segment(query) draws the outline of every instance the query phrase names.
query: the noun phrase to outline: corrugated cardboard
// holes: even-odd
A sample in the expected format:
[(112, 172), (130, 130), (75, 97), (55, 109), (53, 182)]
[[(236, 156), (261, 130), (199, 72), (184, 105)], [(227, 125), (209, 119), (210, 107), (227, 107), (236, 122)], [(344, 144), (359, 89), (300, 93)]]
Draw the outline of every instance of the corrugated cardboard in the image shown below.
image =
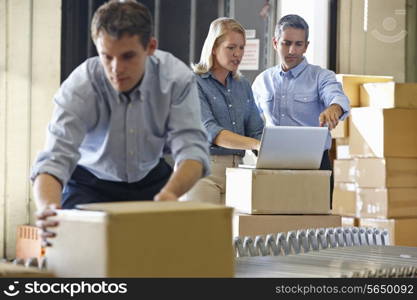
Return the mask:
[(344, 92), (349, 99), (351, 107), (356, 107), (360, 106), (360, 85), (365, 83), (374, 82), (388, 82), (393, 81), (393, 76), (372, 76), (364, 75), (342, 74), (337, 74), (336, 79), (342, 84)]
[(269, 234), (292, 231), (294, 230), (323, 228), (334, 227), (341, 227), (341, 217), (333, 215), (259, 215), (235, 214), (233, 221), (233, 236), (252, 236)]
[(355, 227), (359, 226), (359, 219), (354, 217), (348, 217), (344, 216), (342, 217), (341, 218), (341, 223), (342, 227)]
[(365, 108), (352, 108), (350, 119), (350, 135), (349, 139), (350, 153), (352, 156), (365, 157), (417, 157), (417, 110), (411, 109), (387, 109)]
[(388, 108), (408, 108), (417, 109), (417, 83), (402, 83), (386, 82), (384, 83), (368, 83), (361, 85), (360, 90), (360, 106), (363, 107)]
[(268, 170), (236, 168), (228, 168), (226, 171), (226, 205), (233, 207), (239, 212), (253, 214), (330, 214), (330, 171), (312, 170)]
[(381, 219), (359, 218), (359, 226), (364, 227), (376, 228), (381, 229), (387, 229), (389, 233), (390, 245), (401, 246), (417, 247), (417, 218), (386, 219)]
[(355, 181), (359, 187), (374, 188), (399, 187), (417, 187), (417, 158), (359, 158), (355, 160)]
[(417, 217), (417, 188), (392, 188), (384, 189), (386, 188), (375, 189), (359, 188), (357, 191), (357, 200), (359, 209), (359, 216), (366, 218), (385, 218), (408, 217)]
[(16, 265), (12, 263), (6, 263), (0, 262), (0, 277), (15, 278), (28, 278), (26, 277), (35, 278), (47, 278), (54, 277), (53, 273), (51, 272), (32, 267), (25, 267), (21, 265)]
[(396, 83), (395, 88), (395, 99), (399, 106), (397, 107), (403, 107), (417, 109), (417, 83)]
[(349, 132), (348, 127), (349, 123), (348, 118), (344, 120), (339, 122), (337, 126), (332, 130), (331, 129), (331, 134), (332, 138), (345, 138), (349, 136)]
[(232, 245), (232, 208), (205, 203), (185, 202), (146, 202), (101, 203), (80, 206), (83, 210), (61, 210), (56, 218), (61, 223), (57, 230), (57, 237), (52, 241), (53, 246), (47, 250), (48, 267), (61, 277), (232, 277), (234, 273), (234, 257)]
[(338, 159), (333, 162), (334, 176), (334, 180), (335, 182), (339, 182), (354, 183), (355, 181), (355, 160), (351, 159)]
[(337, 215), (355, 217), (359, 216), (359, 208), (357, 207), (356, 194), (356, 189), (355, 184), (351, 183), (335, 183), (334, 186), (333, 197), (333, 201), (332, 214)]

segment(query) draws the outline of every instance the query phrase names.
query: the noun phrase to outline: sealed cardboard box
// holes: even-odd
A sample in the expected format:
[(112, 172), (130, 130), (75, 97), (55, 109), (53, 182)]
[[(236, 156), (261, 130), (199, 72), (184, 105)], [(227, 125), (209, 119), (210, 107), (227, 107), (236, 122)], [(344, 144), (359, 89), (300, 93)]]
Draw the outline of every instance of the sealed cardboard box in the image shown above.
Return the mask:
[(339, 122), (337, 126), (332, 130), (331, 129), (331, 134), (332, 138), (345, 138), (349, 136), (349, 132), (348, 127), (349, 123), (348, 118), (344, 120)]
[(328, 228), (333, 227), (341, 227), (341, 217), (334, 215), (259, 215), (235, 214), (233, 221), (233, 236), (251, 236), (262, 235), (306, 229)]
[(360, 101), (361, 107), (390, 108), (402, 108), (413, 109), (417, 108), (417, 83), (403, 83), (386, 82), (382, 83), (366, 83), (360, 86)]
[(341, 223), (342, 227), (355, 227), (359, 226), (359, 219), (354, 217), (350, 217), (342, 216), (341, 219)]
[(377, 228), (381, 230), (386, 229), (389, 233), (390, 245), (401, 246), (417, 247), (417, 218), (410, 218), (388, 219), (381, 219), (363, 218), (359, 218), (359, 226), (364, 227)]
[(330, 214), (330, 171), (312, 170), (268, 170), (260, 169), (228, 168), (226, 171), (226, 205), (234, 208), (239, 212), (253, 214)]
[(357, 200), (359, 209), (359, 216), (366, 218), (386, 218), (409, 217), (417, 217), (417, 188), (378, 188), (374, 189), (362, 188), (357, 189)]
[(411, 109), (387, 109), (365, 108), (352, 108), (350, 118), (350, 135), (349, 139), (350, 153), (352, 156), (365, 157), (404, 157), (417, 158), (417, 110)]
[(374, 82), (388, 82), (393, 81), (393, 76), (374, 76), (364, 75), (342, 74), (337, 74), (336, 77), (338, 81), (342, 84), (344, 92), (349, 99), (351, 107), (356, 107), (360, 106), (360, 86), (365, 83)]
[(332, 214), (337, 215), (355, 217), (359, 216), (359, 208), (357, 207), (356, 196), (356, 188), (355, 184), (351, 183), (341, 183), (337, 182), (334, 184), (333, 199)]
[(338, 160), (334, 160), (333, 164), (334, 174), (334, 180), (335, 182), (339, 182), (354, 183), (355, 181), (355, 160), (351, 159), (336, 159)]
[(53, 241), (53, 246), (47, 249), (48, 268), (54, 271), (59, 277), (232, 277), (234, 273), (234, 257), (232, 245), (232, 209), (224, 206), (203, 203), (185, 202), (142, 202), (100, 203), (79, 206), (84, 210), (61, 210), (56, 218), (61, 223), (57, 228), (57, 236)]
[(372, 188), (411, 187), (417, 187), (417, 158), (396, 158), (389, 157), (385, 158), (357, 158), (355, 161), (355, 170), (354, 174), (356, 183), (359, 187)]
[(0, 262), (0, 277), (15, 278), (28, 278), (26, 277), (35, 278), (47, 278), (54, 277), (54, 274), (51, 272), (43, 270), (33, 267), (25, 267), (21, 265), (18, 265), (11, 263)]

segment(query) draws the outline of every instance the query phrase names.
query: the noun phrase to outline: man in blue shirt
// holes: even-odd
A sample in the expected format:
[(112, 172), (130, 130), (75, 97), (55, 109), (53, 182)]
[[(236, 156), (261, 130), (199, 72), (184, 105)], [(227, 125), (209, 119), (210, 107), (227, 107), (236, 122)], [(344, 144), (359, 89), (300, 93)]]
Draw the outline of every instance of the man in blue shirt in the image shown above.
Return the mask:
[[(337, 81), (333, 72), (314, 65), (309, 64), (304, 56), (309, 44), (308, 38), (309, 28), (305, 20), (297, 15), (288, 15), (281, 18), (277, 23), (273, 40), (273, 46), (280, 58), (280, 64), (269, 69), (258, 75), (252, 86), (254, 97), (258, 107), (265, 119), (266, 125), (301, 126), (328, 126), (329, 130), (335, 128), (339, 121), (346, 118), (350, 109), (349, 100), (343, 92), (341, 84)], [(320, 169), (327, 170), (332, 170), (328, 152), (331, 146), (331, 136), (329, 131)], [(333, 175), (331, 181), (331, 194), (333, 189)]]
[[(92, 36), (100, 56), (88, 59), (76, 69), (63, 84), (54, 98), (55, 106), (53, 117), (48, 127), (46, 147), (39, 155), (33, 167), (31, 178), (34, 183), (34, 198), (38, 208), (38, 226), (43, 229), (42, 237), (46, 239), (55, 235), (46, 229), (59, 225), (55, 222), (48, 221), (48, 217), (56, 214), (54, 208), (72, 208), (81, 203), (139, 200), (175, 201), (192, 187), (197, 180), (209, 172), (207, 135), (201, 123), (199, 99), (195, 77), (186, 65), (170, 54), (156, 49), (157, 43), (152, 36), (152, 19), (148, 8), (132, 0), (123, 2), (111, 1), (103, 5), (96, 11), (92, 23)], [(161, 158), (166, 147), (170, 150), (176, 163), (175, 171)]]

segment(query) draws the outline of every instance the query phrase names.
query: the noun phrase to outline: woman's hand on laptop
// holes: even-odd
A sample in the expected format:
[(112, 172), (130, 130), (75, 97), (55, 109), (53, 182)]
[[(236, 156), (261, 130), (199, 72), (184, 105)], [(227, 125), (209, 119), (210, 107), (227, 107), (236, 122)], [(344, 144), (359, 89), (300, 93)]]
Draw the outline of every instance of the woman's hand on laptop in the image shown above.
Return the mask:
[(325, 110), (320, 114), (319, 119), (320, 127), (327, 125), (329, 129), (330, 130), (334, 129), (337, 125), (339, 121), (340, 116), (344, 113), (341, 107), (337, 104), (332, 104)]

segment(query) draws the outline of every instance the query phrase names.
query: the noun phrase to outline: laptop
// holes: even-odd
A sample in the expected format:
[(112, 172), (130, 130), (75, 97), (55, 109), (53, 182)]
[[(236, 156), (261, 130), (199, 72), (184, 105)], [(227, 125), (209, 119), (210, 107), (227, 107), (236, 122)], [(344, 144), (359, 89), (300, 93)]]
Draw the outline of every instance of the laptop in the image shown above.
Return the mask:
[(286, 126), (265, 126), (261, 141), (261, 145), (255, 165), (239, 165), (239, 167), (247, 168), (268, 169), (303, 169), (307, 170), (320, 168), (322, 157), (325, 150), (325, 145), (328, 134), (328, 127)]

